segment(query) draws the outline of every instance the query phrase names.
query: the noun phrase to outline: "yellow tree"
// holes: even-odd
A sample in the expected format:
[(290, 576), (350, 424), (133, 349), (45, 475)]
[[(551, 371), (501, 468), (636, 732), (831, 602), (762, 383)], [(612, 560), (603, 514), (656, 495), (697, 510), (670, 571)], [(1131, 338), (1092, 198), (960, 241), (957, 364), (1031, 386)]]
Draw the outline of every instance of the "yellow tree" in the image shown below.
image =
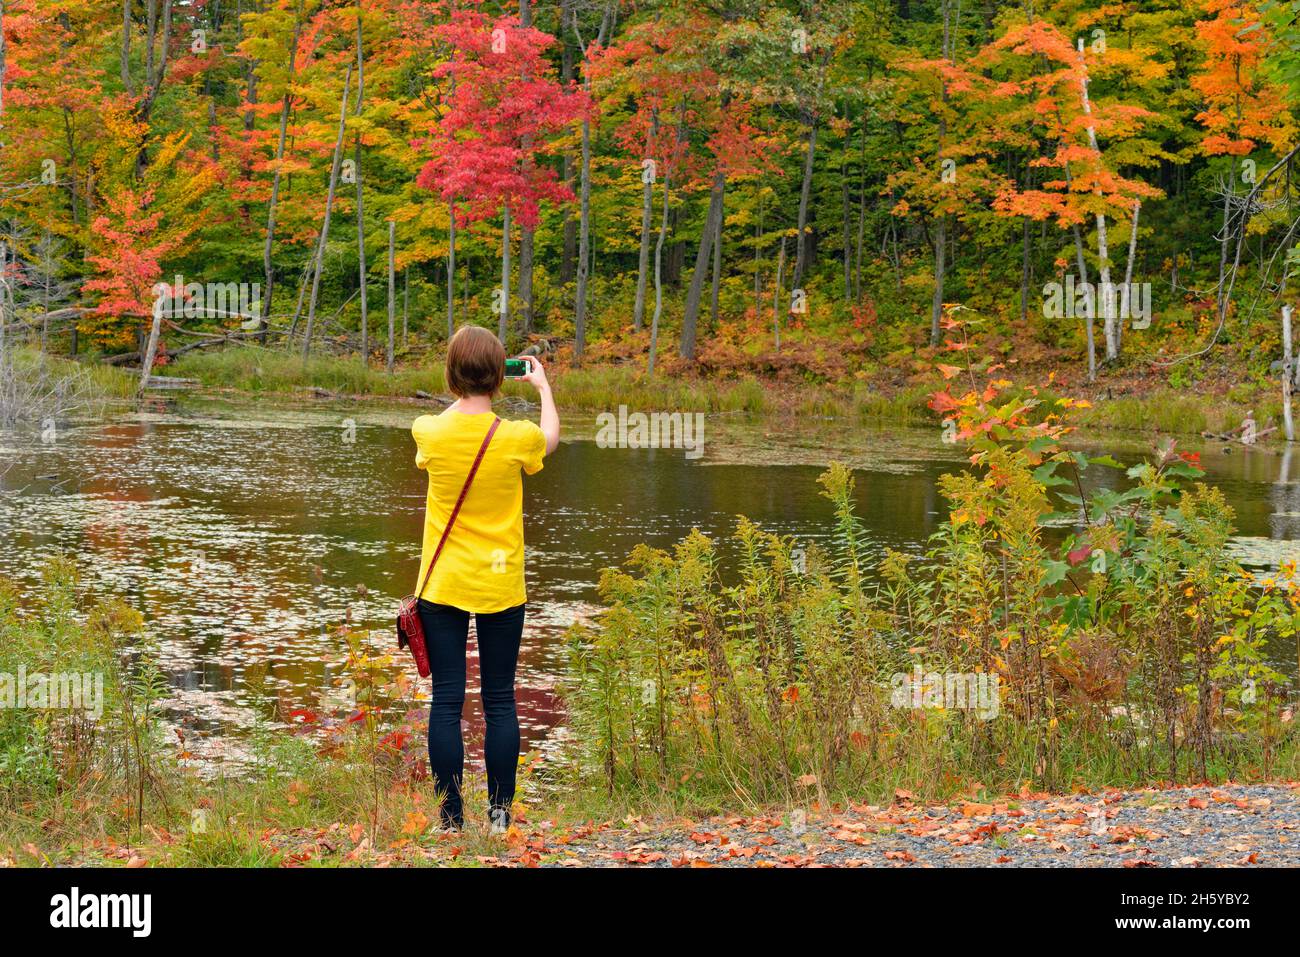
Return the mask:
[[(1095, 222), (1101, 295), (1094, 297), (1093, 306), (1101, 305), (1107, 359), (1117, 358), (1119, 337), (1111, 286), (1107, 219), (1127, 216), (1141, 199), (1163, 195), (1160, 190), (1138, 179), (1122, 176), (1113, 157), (1101, 149), (1100, 142), (1121, 143), (1136, 136), (1153, 113), (1139, 105), (1114, 100), (1095, 104), (1089, 94), (1090, 65), (1083, 41), (1075, 45), (1055, 26), (1042, 20), (1014, 27), (983, 50), (975, 62), (981, 67), (1010, 78), (996, 85), (992, 94), (1013, 108), (1028, 106), (1028, 114), (1045, 147), (1043, 155), (1030, 162), (1033, 167), (1058, 171), (1058, 178), (1048, 179), (1034, 188), (1007, 188), (996, 198), (995, 207), (1002, 213), (1041, 221), (1050, 219), (1073, 232), (1080, 281), (1088, 282), (1080, 225), (1090, 218)], [(1096, 367), (1093, 308), (1086, 312), (1089, 377), (1094, 379)]]

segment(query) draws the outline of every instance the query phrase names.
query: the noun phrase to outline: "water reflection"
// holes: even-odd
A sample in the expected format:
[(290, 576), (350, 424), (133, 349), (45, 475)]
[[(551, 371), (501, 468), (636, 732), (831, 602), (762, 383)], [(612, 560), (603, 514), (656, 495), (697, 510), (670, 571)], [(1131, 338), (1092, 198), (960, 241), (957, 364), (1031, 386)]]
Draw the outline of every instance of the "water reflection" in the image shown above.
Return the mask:
[[(193, 751), (221, 756), (233, 746), (228, 737), (260, 720), (277, 721), (296, 708), (317, 708), (346, 651), (342, 627), (365, 633), (376, 653), (393, 648), (391, 613), (397, 598), (414, 585), (425, 477), (414, 469), (407, 409), (375, 420), (349, 410), (270, 411), (246, 406), (229, 413), (154, 416), (63, 431), (52, 445), (33, 438), (0, 437), (0, 572), (34, 586), (42, 558), (61, 550), (79, 555), (88, 582), (96, 591), (120, 596), (145, 614), (173, 687), (170, 705)], [(739, 513), (806, 543), (825, 538), (832, 514), (815, 481), (821, 465), (764, 463), (797, 443), (804, 461), (832, 458), (815, 426), (805, 434), (762, 426), (730, 436), (712, 419), (707, 457), (691, 462), (680, 451), (599, 449), (592, 441), (567, 441), (525, 485), (529, 614), (520, 668), (520, 709), (526, 748), (542, 746), (561, 714), (553, 689), (563, 664), (563, 630), (594, 609), (599, 570), (622, 561), (640, 541), (667, 548), (694, 527), (720, 538), (729, 534)], [(962, 463), (935, 430), (843, 435), (854, 448), (859, 512), (872, 545), (919, 553), (946, 514), (937, 479)], [(1213, 447), (1203, 454), (1204, 464), (1236, 510), (1242, 559), (1264, 568), (1300, 553), (1300, 483), (1292, 478), (1300, 462), (1260, 449), (1223, 454)], [(1121, 486), (1122, 472), (1090, 468), (1086, 480)], [(476, 688), (476, 657), (471, 661), (470, 688)], [(470, 695), (477, 727), (478, 699)]]

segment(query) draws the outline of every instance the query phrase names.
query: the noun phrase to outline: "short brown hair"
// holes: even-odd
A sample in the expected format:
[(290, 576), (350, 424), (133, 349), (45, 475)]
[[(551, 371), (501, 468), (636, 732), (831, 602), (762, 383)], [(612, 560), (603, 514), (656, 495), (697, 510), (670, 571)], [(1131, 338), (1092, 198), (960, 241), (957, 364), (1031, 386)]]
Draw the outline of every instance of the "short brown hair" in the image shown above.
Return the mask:
[(457, 330), (449, 342), (446, 358), (445, 376), (448, 389), (459, 398), (477, 395), (494, 396), (501, 387), (504, 377), (505, 349), (494, 333), (480, 326), (466, 325)]

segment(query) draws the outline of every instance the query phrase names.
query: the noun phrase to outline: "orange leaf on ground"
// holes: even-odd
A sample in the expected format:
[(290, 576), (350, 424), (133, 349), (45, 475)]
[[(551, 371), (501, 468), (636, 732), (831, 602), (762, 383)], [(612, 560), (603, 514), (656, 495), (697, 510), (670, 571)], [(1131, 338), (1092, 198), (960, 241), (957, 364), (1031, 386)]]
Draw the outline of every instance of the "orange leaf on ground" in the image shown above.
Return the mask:
[(417, 835), (422, 833), (427, 829), (429, 822), (428, 817), (422, 812), (418, 810), (407, 813), (402, 829), (402, 833), (408, 835)]

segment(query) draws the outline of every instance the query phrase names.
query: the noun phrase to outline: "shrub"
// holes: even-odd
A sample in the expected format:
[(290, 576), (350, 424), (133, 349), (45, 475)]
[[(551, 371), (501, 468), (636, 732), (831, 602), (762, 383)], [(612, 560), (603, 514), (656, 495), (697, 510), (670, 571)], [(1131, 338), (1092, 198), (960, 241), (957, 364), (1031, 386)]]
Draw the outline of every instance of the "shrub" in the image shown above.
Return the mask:
[[(1294, 635), (1300, 622), (1300, 593), (1292, 567), (1259, 584), (1230, 557), (1231, 513), (1219, 491), (1194, 482), (1201, 474), (1196, 458), (1167, 445), (1125, 473), (1130, 487), (1082, 494), (1084, 470), (1122, 468), (1115, 460), (1065, 449), (1066, 415), (1083, 404), (1019, 388), (970, 367), (943, 367), (946, 379), (970, 384), (961, 395), (945, 388), (930, 400), (955, 439), (968, 447), (972, 468), (941, 479), (950, 514), (920, 561), (890, 552), (873, 556), (852, 509), (853, 476), (835, 463), (819, 479), (835, 513), (830, 546), (807, 551), (740, 518), (735, 535), (740, 558), (734, 583), (721, 571), (716, 543), (694, 530), (671, 553), (638, 546), (625, 569), (604, 571), (599, 589), (609, 606), (593, 624), (570, 632), (572, 671), (567, 693), (574, 727), (575, 769), (581, 781), (600, 781), (608, 795), (700, 805), (886, 795), (901, 784), (940, 798), (973, 782), (1007, 791), (1030, 785), (1042, 788), (1273, 774), (1284, 760), (1295, 766), (1295, 737), (1280, 677), (1261, 657), (1267, 635)], [(945, 698), (954, 676), (996, 688), (996, 701)], [(1044, 534), (1048, 523), (1074, 526), (1062, 539)]]

